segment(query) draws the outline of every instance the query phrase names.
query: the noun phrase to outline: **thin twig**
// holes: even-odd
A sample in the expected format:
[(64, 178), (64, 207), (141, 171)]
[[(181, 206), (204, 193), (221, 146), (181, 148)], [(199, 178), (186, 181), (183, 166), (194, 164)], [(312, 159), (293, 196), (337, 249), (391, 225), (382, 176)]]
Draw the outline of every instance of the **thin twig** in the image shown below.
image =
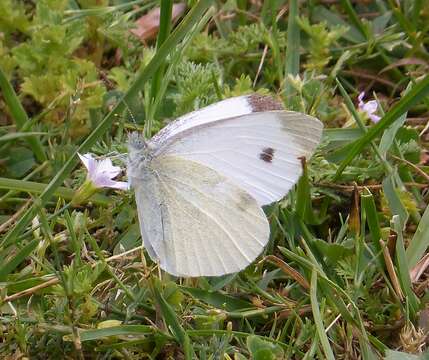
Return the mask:
[(390, 277), (394, 289), (397, 295), (402, 302), (404, 298), (396, 272), (395, 273), (393, 262), (388, 248), (384, 241), (380, 239), (380, 243), (382, 247), (384, 259), (386, 264), (386, 267)]
[(277, 257), (273, 255), (269, 255), (264, 258), (264, 261), (267, 261), (272, 263), (276, 265), (287, 274), (297, 281), (297, 282), (307, 290), (311, 287), (310, 286), (306, 279), (296, 270), (282, 260)]
[(409, 161), (405, 159), (403, 159), (394, 155), (389, 155), (395, 159), (404, 163), (416, 171), (419, 175), (423, 177), (429, 182), (429, 175), (424, 172), (424, 171), (414, 164)]
[[(356, 188), (352, 185), (344, 185), (329, 183), (315, 183), (314, 186), (321, 187), (331, 188), (336, 189), (343, 191), (351, 192)], [(373, 190), (377, 190), (382, 189), (382, 184), (375, 184), (371, 185), (365, 185), (357, 186), (357, 189), (360, 191), (367, 189)], [(414, 187), (425, 188), (429, 187), (429, 184), (424, 184), (412, 182), (407, 182), (403, 184), (407, 187)]]
[(13, 301), (21, 297), (33, 294), (37, 291), (50, 286), (55, 285), (59, 283), (59, 279), (55, 277), (43, 283), (37, 285), (33, 287), (26, 289), (22, 291), (9, 296), (5, 297), (3, 301), (8, 302)]
[(259, 64), (258, 69), (253, 82), (252, 87), (255, 88), (255, 87), (264, 63), (268, 50), (268, 45), (265, 45), (264, 48), (261, 59)]
[(139, 246), (134, 248), (126, 251), (122, 253), (112, 256), (106, 259), (107, 262), (115, 260), (125, 256), (131, 253), (135, 252), (144, 248), (144, 246), (142, 245)]

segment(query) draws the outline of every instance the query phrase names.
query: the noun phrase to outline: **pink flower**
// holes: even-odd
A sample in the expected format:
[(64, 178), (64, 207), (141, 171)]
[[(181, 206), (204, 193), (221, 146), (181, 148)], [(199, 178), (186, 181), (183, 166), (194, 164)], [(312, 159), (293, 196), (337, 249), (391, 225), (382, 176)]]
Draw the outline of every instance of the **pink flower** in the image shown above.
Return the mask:
[(377, 123), (381, 118), (380, 116), (373, 114), (377, 111), (378, 105), (376, 100), (372, 100), (364, 103), (363, 99), (365, 95), (365, 92), (361, 92), (358, 97), (358, 106), (359, 110), (363, 112), (375, 123)]
[(113, 165), (109, 157), (103, 160), (95, 160), (91, 154), (88, 153), (83, 155), (77, 154), (88, 171), (87, 175), (87, 179), (92, 183), (95, 188), (99, 188), (106, 187), (123, 190), (128, 190), (128, 183), (126, 182), (117, 181), (111, 180), (120, 174), (121, 168)]

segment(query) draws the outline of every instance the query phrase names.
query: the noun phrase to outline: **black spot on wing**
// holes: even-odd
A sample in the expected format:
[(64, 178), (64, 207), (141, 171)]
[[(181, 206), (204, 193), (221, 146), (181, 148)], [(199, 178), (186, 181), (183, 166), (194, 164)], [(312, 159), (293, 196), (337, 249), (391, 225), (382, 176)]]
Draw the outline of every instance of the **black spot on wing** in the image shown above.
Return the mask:
[(270, 163), (271, 163), (274, 157), (274, 155), (275, 149), (271, 148), (272, 147), (268, 147), (261, 150), (263, 151), (259, 154), (259, 158), (264, 161)]

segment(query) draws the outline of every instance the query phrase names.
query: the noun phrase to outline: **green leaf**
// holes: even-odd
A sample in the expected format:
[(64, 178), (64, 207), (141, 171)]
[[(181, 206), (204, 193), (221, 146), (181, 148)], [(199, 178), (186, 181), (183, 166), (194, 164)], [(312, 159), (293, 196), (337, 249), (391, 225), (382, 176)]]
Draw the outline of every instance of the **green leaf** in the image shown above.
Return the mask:
[(8, 158), (6, 164), (8, 172), (8, 175), (15, 178), (19, 178), (23, 176), (28, 173), (35, 164), (34, 156), (32, 151), (24, 147), (17, 147), (12, 149), (14, 151), (9, 151)]
[(357, 44), (364, 42), (365, 38), (357, 28), (343, 20), (343, 18), (336, 13), (327, 9), (322, 6), (317, 6), (314, 10), (314, 20), (321, 21), (327, 21), (330, 27), (334, 27), (339, 25), (343, 26), (348, 27), (348, 31), (342, 35), (347, 40)]
[(354, 249), (350, 247), (347, 247), (343, 245), (334, 243), (329, 243), (325, 240), (315, 239), (313, 242), (320, 252), (322, 254), (328, 259), (330, 263), (336, 265), (337, 261), (345, 257), (350, 256), (354, 254)]
[(269, 360), (284, 359), (284, 354), (283, 349), (279, 346), (271, 342), (266, 341), (255, 335), (248, 336), (246, 341), (247, 347), (250, 353), (253, 360)]
[(97, 340), (112, 336), (127, 335), (144, 335), (151, 334), (155, 331), (151, 326), (143, 325), (122, 325), (105, 328), (79, 331), (79, 337), (82, 342), (86, 341), (90, 341)]
[(356, 12), (350, 0), (340, 0), (340, 2), (342, 6), (345, 11), (349, 16), (350, 19), (353, 24), (359, 31), (364, 37), (366, 39), (368, 34), (367, 33), (366, 29), (363, 24)]
[(228, 311), (234, 311), (252, 308), (254, 307), (253, 304), (247, 302), (239, 299), (237, 299), (231, 296), (222, 294), (218, 292), (200, 289), (181, 286), (181, 289), (187, 292), (195, 298), (199, 300), (203, 301), (219, 309), (224, 309)]
[(359, 139), (362, 135), (365, 132), (358, 128), (330, 128), (328, 129), (324, 129), (323, 132), (323, 140), (325, 140), (331, 142), (348, 142)]
[(408, 263), (410, 269), (414, 267), (418, 262), (425, 254), (427, 249), (429, 246), (429, 206), (427, 206), (420, 221), (416, 231), (409, 245), (406, 250), (406, 255)]
[(402, 225), (402, 228), (404, 228), (407, 222), (409, 216), (407, 211), (405, 207), (401, 201), (397, 188), (394, 174), (393, 174), (386, 177), (383, 181), (383, 191), (388, 203), (390, 211), (394, 215), (398, 215)]
[(159, 281), (153, 286), (154, 294), (155, 298), (158, 304), (164, 320), (167, 326), (168, 327), (178, 343), (182, 346), (185, 353), (185, 358), (191, 360), (193, 356), (194, 351), (192, 347), (191, 342), (189, 337), (181, 325), (175, 312), (173, 309), (164, 298), (158, 288), (160, 285)]
[(37, 246), (39, 242), (39, 240), (33, 240), (27, 244), (22, 248), (6, 263), (1, 265), (0, 268), (0, 281), (4, 281), (7, 275), (14, 271), (29, 255)]
[(385, 360), (422, 360), (427, 359), (427, 355), (423, 354), (419, 356), (399, 351), (391, 350), (390, 349), (386, 351), (386, 353)]
[[(166, 39), (170, 32), (172, 25), (171, 21), (172, 17), (173, 1), (171, 0), (161, 0), (160, 11), (160, 18), (159, 29), (157, 39), (157, 49), (161, 46)], [(152, 79), (151, 90), (151, 97), (154, 98), (158, 92), (161, 85), (162, 78), (164, 74), (165, 69), (165, 64), (161, 64), (155, 73)], [(148, 137), (150, 137), (151, 131), (151, 126), (147, 126), (145, 130)]]
[(299, 178), (296, 190), (296, 199), (295, 206), (297, 215), (305, 222), (310, 224), (314, 224), (318, 223), (312, 207), (312, 202), (311, 195), (310, 184), (308, 176), (307, 164), (305, 162), (302, 167), (304, 167), (302, 176)]
[(130, 250), (140, 245), (141, 243), (141, 238), (140, 228), (138, 223), (135, 223), (130, 226), (124, 232), (120, 237), (118, 244), (115, 246), (114, 250), (114, 254), (118, 254), (122, 252)]
[(380, 226), (378, 218), (378, 215), (373, 195), (367, 189), (364, 194), (361, 195), (361, 205), (365, 212), (365, 215), (371, 237), (372, 242), (379, 258), (379, 263), (382, 264), (381, 256), (382, 248), (380, 243), (380, 239), (382, 238)]

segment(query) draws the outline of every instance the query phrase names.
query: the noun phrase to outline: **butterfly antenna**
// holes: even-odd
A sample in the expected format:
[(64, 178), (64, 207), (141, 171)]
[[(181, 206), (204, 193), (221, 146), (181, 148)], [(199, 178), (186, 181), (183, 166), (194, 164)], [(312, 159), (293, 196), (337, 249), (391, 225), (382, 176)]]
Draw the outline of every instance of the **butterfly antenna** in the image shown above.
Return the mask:
[(109, 158), (112, 160), (117, 160), (123, 164), (126, 164), (128, 155), (127, 153), (119, 153), (115, 151), (113, 151), (103, 156), (103, 157), (108, 158)]
[[(125, 106), (135, 126), (136, 130), (138, 130), (138, 125), (132, 112), (130, 108), (125, 100), (123, 100)], [(143, 136), (140, 135), (140, 133), (137, 137), (138, 137), (139, 141), (143, 143), (145, 147), (147, 146), (147, 142), (145, 138), (144, 137), (144, 128), (143, 130)], [(132, 135), (135, 133), (129, 133), (128, 135), (129, 141), (135, 141), (136, 137), (135, 135)]]
[(137, 123), (130, 108), (125, 100), (123, 100), (123, 102), (132, 120), (132, 121), (137, 128)]

